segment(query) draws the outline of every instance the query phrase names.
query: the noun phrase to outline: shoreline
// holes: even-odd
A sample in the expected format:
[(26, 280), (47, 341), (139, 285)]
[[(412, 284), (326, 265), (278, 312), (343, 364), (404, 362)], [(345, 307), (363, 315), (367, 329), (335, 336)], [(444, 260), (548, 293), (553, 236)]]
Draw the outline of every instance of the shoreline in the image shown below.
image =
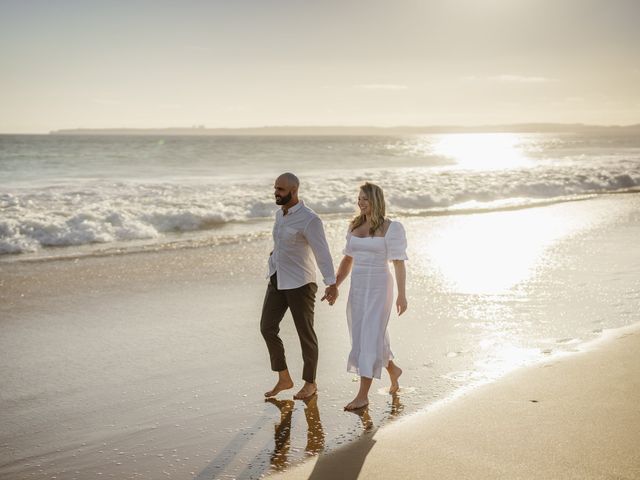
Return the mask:
[(452, 404), (458, 400), (462, 400), (473, 394), (477, 390), (491, 386), (521, 372), (558, 361), (571, 360), (574, 356), (585, 355), (596, 352), (601, 348), (606, 348), (607, 344), (619, 336), (631, 332), (640, 334), (640, 320), (639, 322), (628, 325), (605, 329), (596, 337), (577, 344), (573, 350), (559, 350), (547, 357), (537, 357), (524, 364), (516, 365), (512, 369), (504, 371), (498, 376), (477, 382), (464, 385), (455, 390), (440, 400), (433, 402), (410, 414), (398, 420), (394, 425), (409, 421), (415, 416), (434, 413)]
[(640, 322), (628, 326), (607, 330), (600, 337), (583, 344), (577, 352), (564, 352), (539, 362), (516, 369), (493, 381), (479, 385), (463, 387), (450, 396), (370, 433), (365, 433), (361, 440), (336, 451), (313, 458), (284, 472), (268, 476), (273, 479), (368, 478), (472, 478), (476, 479), (515, 478), (638, 478), (640, 474), (640, 453), (634, 446), (640, 445), (640, 413), (637, 408), (640, 395)]

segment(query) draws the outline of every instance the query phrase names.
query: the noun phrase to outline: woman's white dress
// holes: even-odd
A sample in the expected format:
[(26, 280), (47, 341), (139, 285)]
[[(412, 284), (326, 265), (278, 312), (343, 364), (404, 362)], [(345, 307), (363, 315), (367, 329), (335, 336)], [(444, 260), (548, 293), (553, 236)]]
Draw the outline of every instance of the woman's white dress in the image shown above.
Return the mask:
[(357, 237), (348, 232), (344, 254), (353, 257), (350, 288), (347, 306), (347, 318), (352, 347), (348, 360), (347, 370), (364, 377), (380, 379), (382, 370), (393, 357), (390, 347), (389, 336), (387, 328), (393, 303), (394, 281), (388, 263), (393, 260), (407, 260), (406, 251), (407, 242), (404, 227), (398, 222), (392, 220), (384, 237)]

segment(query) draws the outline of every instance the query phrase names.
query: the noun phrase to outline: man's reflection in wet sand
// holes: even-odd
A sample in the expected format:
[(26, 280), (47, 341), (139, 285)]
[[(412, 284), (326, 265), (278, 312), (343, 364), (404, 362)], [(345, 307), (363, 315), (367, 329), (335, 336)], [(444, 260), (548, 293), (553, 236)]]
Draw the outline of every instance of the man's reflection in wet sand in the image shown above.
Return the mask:
[(325, 434), (321, 422), (317, 403), (318, 399), (318, 395), (316, 394), (304, 400), (305, 406), (305, 416), (308, 428), (307, 429), (307, 443), (304, 451), (309, 455), (317, 455), (324, 449), (325, 441)]
[[(289, 464), (288, 459), (288, 455), (290, 448), (290, 443), (292, 416), (295, 404), (293, 400), (280, 400), (273, 398), (269, 398), (264, 401), (274, 404), (280, 411), (280, 422), (274, 426), (274, 440), (275, 446), (273, 454), (271, 456), (271, 464), (273, 468), (278, 471), (284, 470)], [(317, 455), (324, 449), (325, 439), (325, 435), (321, 422), (317, 402), (317, 394), (307, 399), (304, 399), (305, 407), (304, 411), (307, 424), (307, 443), (304, 451), (309, 455)]]
[(295, 404), (294, 400), (280, 400), (273, 398), (269, 398), (264, 401), (274, 404), (280, 411), (280, 422), (274, 426), (274, 436), (275, 446), (274, 451), (271, 456), (271, 464), (274, 469), (279, 471), (284, 470), (287, 466), (287, 462), (290, 445), (291, 423), (292, 415)]

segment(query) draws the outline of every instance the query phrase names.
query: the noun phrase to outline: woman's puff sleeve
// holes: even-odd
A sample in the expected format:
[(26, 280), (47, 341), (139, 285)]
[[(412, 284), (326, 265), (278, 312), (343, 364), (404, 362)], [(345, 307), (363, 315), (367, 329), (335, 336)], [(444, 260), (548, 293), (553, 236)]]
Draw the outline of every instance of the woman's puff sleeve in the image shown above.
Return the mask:
[(350, 240), (352, 235), (351, 233), (351, 229), (349, 228), (346, 235), (346, 241), (344, 249), (342, 251), (343, 255), (349, 256), (353, 257), (353, 253), (350, 244)]
[(387, 253), (387, 261), (400, 260), (409, 260), (406, 254), (407, 242), (405, 230), (402, 224), (394, 220), (390, 225), (385, 238)]

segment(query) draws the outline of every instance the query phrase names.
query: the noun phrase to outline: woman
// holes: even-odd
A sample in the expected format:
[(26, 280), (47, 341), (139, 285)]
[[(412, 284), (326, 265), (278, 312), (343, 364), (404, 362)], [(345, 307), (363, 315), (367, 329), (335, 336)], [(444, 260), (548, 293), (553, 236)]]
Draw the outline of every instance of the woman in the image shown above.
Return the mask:
[(358, 198), (359, 214), (351, 221), (347, 235), (343, 258), (337, 271), (337, 286), (351, 273), (351, 284), (347, 307), (347, 315), (352, 347), (348, 360), (348, 371), (360, 375), (360, 388), (355, 398), (345, 406), (345, 410), (355, 410), (368, 405), (368, 394), (373, 378), (380, 379), (383, 366), (387, 369), (391, 382), (389, 393), (395, 394), (399, 388), (398, 380), (403, 371), (393, 362), (387, 327), (393, 303), (393, 279), (387, 263), (393, 262), (398, 293), (396, 304), (397, 314), (402, 315), (407, 309), (405, 289), (406, 272), (404, 263), (406, 259), (406, 238), (403, 226), (398, 222), (385, 218), (385, 203), (382, 189), (376, 185), (368, 182), (361, 186)]

